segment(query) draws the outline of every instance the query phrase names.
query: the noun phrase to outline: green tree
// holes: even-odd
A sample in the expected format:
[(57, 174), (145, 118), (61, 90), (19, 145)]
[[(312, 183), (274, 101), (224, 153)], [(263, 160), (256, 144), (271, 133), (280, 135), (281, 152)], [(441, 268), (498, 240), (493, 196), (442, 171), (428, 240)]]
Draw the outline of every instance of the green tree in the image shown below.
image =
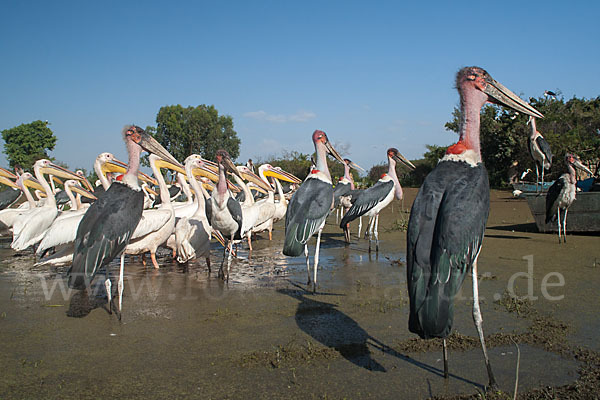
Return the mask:
[[(544, 118), (537, 120), (537, 128), (550, 144), (554, 157), (550, 172), (546, 172), (547, 180), (556, 179), (564, 170), (564, 157), (567, 152), (577, 154), (594, 172), (600, 160), (600, 97), (590, 100), (574, 98), (565, 102), (564, 99), (530, 98), (530, 104), (544, 114)], [(528, 116), (494, 105), (487, 105), (482, 109), (480, 130), (482, 158), (488, 171), (491, 185), (495, 187), (507, 185), (509, 169), (513, 161), (519, 161), (519, 168), (523, 170), (530, 168), (535, 171), (535, 165), (528, 152), (528, 139), (531, 127), (527, 124)], [(445, 126), (447, 130), (459, 132), (460, 111), (455, 108), (451, 120)]]
[(11, 168), (19, 165), (25, 169), (29, 169), (37, 159), (45, 158), (53, 160), (47, 153), (48, 150), (53, 150), (56, 144), (57, 139), (49, 127), (49, 122), (37, 120), (28, 124), (24, 124), (8, 129), (2, 130), (2, 137), (5, 141), (4, 150)]
[(217, 149), (226, 149), (234, 160), (239, 154), (239, 147), (241, 142), (233, 128), (233, 120), (231, 116), (220, 115), (214, 106), (200, 105), (196, 107), (189, 106), (185, 108), (180, 105), (161, 106), (156, 118), (157, 128), (148, 129), (148, 133), (153, 135), (176, 159), (182, 161), (191, 154), (198, 154), (207, 159), (213, 159)]

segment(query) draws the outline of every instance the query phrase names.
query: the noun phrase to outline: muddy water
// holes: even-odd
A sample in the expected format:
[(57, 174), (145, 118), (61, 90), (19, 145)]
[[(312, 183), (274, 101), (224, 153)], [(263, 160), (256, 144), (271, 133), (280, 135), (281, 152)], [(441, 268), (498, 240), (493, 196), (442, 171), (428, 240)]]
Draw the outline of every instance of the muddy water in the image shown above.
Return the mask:
[[(366, 240), (357, 240), (354, 222), (352, 245), (346, 246), (332, 214), (323, 235), (317, 294), (306, 291), (306, 265), (303, 257), (289, 258), (281, 256), (283, 225), (277, 224), (270, 243), (264, 234), (255, 240), (253, 254), (241, 247), (227, 285), (215, 277), (223, 252), (216, 244), (213, 249), (213, 272), (209, 274), (203, 260), (184, 268), (172, 263), (169, 256), (162, 257), (160, 271), (144, 268), (137, 259), (127, 261), (122, 320), (108, 314), (102, 276), (87, 293), (66, 290), (65, 269), (34, 270), (32, 253), (15, 254), (4, 241), (0, 253), (0, 398), (64, 398), (133, 397), (156, 398), (420, 398), (478, 392), (488, 382), (480, 350), (465, 337), (476, 338), (471, 316), (470, 281), (467, 277), (456, 311), (455, 331), (459, 333), (450, 345), (450, 380), (442, 379), (441, 349), (434, 343), (417, 340), (407, 330), (408, 305), (405, 278), (405, 234), (397, 229), (407, 218), (415, 190), (408, 189), (404, 204), (397, 202), (380, 217), (380, 254), (368, 254)], [(517, 352), (508, 337), (520, 342), (520, 393), (537, 387), (566, 385), (578, 379), (580, 364), (564, 350), (581, 346), (599, 352), (600, 239), (596, 236), (569, 236), (567, 245), (558, 245), (556, 236), (536, 233), (525, 201), (512, 199), (509, 192), (493, 192), (491, 213), (479, 267), (485, 333), (490, 339), (490, 355), (501, 390), (512, 393)], [(533, 296), (531, 302), (515, 302), (512, 313), (503, 305), (496, 303), (508, 291)], [(108, 268), (113, 276), (119, 272), (115, 262)]]

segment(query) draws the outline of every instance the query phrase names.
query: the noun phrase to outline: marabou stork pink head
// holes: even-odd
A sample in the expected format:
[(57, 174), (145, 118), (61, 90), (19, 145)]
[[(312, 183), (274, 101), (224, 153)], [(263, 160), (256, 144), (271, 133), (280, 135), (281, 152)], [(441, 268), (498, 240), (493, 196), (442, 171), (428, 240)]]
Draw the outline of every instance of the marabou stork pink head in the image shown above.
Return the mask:
[(479, 108), (486, 102), (503, 105), (530, 116), (538, 118), (543, 118), (542, 114), (507, 88), (492, 78), (487, 71), (479, 67), (473, 66), (463, 68), (457, 73), (456, 82), (456, 86), (461, 95), (463, 102), (467, 96), (480, 103)]

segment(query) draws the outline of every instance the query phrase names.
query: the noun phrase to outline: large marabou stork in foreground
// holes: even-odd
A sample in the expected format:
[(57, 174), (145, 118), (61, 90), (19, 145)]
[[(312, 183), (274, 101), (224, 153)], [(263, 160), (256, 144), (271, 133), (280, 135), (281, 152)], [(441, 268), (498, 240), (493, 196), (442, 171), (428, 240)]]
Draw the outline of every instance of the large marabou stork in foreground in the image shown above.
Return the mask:
[(219, 272), (219, 276), (223, 279), (228, 281), (233, 253), (233, 244), (234, 240), (241, 240), (242, 222), (242, 209), (240, 204), (233, 196), (228, 187), (228, 183), (226, 177), (226, 171), (229, 171), (241, 179), (242, 177), (233, 163), (229, 154), (226, 150), (221, 149), (217, 151), (216, 156), (219, 178), (215, 190), (212, 191), (211, 197), (206, 203), (206, 212), (209, 222), (214, 230), (218, 230), (227, 240), (227, 245), (224, 250), (227, 255), (227, 263), (226, 274), (222, 268), (225, 261), (225, 253)]
[(285, 238), (283, 250), (283, 255), (296, 257), (301, 255), (303, 249), (306, 258), (308, 277), (308, 286), (311, 282), (309, 257), (307, 241), (317, 232), (317, 237), (313, 271), (314, 275), (313, 284), (313, 292), (316, 292), (317, 280), (317, 270), (319, 258), (319, 250), (321, 234), (328, 215), (333, 205), (333, 188), (330, 174), (328, 169), (326, 155), (330, 154), (343, 163), (343, 159), (330, 143), (325, 133), (317, 129), (311, 137), (314, 144), (316, 153), (316, 161), (315, 166), (299, 188), (290, 199), (286, 216), (285, 227)]
[(528, 141), (528, 147), (529, 153), (535, 164), (536, 170), (536, 191), (538, 191), (540, 175), (540, 171), (541, 169), (542, 183), (541, 190), (543, 193), (544, 175), (544, 170), (549, 170), (551, 167), (553, 157), (550, 146), (543, 136), (537, 131), (535, 117), (531, 116), (528, 121), (531, 128), (531, 132)]
[(543, 115), (495, 80), (484, 70), (478, 67), (466, 67), (459, 71), (456, 78), (456, 86), (460, 95), (461, 113), (460, 136), (459, 142), (451, 146), (432, 172), (426, 178), (412, 206), (407, 235), (407, 281), (410, 300), (409, 330), (425, 339), (436, 337), (443, 338), (444, 376), (448, 377), (446, 337), (451, 331), (453, 320), (454, 297), (459, 290), (467, 274), (471, 269), (473, 288), (473, 317), (482, 347), (488, 374), (490, 387), (497, 387), (486, 349), (479, 305), (477, 277), (477, 260), (482, 243), (489, 210), (489, 185), (487, 172), (482, 162), (480, 150), (480, 110), (486, 102), (505, 105), (525, 114), (541, 118)]
[(403, 196), (403, 192), (396, 173), (396, 162), (399, 162), (413, 170), (416, 167), (395, 148), (391, 148), (387, 150), (388, 166), (388, 173), (383, 175), (375, 185), (363, 191), (343, 217), (339, 226), (343, 229), (346, 242), (350, 243), (350, 234), (348, 224), (355, 219), (364, 215), (369, 216), (369, 224), (367, 230), (369, 237), (369, 252), (371, 252), (371, 243), (374, 232), (377, 253), (379, 248), (378, 235), (378, 219), (380, 211), (393, 201), (394, 196), (400, 200)]
[[(143, 150), (156, 155), (175, 164), (179, 164), (167, 150), (141, 128), (134, 125), (128, 125), (122, 130), (129, 157), (129, 163), (127, 171), (120, 182), (114, 182), (87, 210), (78, 227), (74, 248), (73, 263), (68, 272), (68, 287), (76, 289), (85, 289), (90, 283), (100, 268), (107, 266), (114, 258), (120, 255), (120, 274), (118, 283), (119, 305), (119, 319), (121, 315), (123, 284), (124, 258), (123, 251), (127, 245), (142, 216), (144, 196), (137, 178), (140, 161), (140, 155)], [(107, 270), (105, 282), (110, 310), (112, 293), (110, 280)]]
[(587, 172), (593, 177), (593, 173), (581, 163), (578, 157), (572, 154), (566, 154), (565, 159), (568, 172), (561, 175), (552, 185), (547, 192), (546, 203), (546, 223), (549, 223), (557, 218), (558, 226), (558, 239), (561, 244), (561, 209), (563, 212), (562, 220), (563, 240), (566, 244), (566, 222), (568, 209), (576, 197), (576, 175), (575, 166), (579, 169)]

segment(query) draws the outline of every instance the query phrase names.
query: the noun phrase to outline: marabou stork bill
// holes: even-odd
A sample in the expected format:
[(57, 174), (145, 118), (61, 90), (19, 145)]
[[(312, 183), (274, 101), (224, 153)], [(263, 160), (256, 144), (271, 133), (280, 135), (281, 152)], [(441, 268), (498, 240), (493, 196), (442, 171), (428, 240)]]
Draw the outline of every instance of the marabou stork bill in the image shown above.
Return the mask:
[(284, 255), (293, 257), (300, 256), (303, 250), (306, 258), (308, 277), (308, 286), (311, 282), (309, 257), (307, 241), (317, 232), (317, 236), (313, 272), (313, 292), (316, 292), (317, 280), (317, 270), (319, 258), (319, 251), (321, 234), (328, 215), (333, 205), (333, 190), (331, 177), (328, 169), (326, 156), (328, 153), (344, 164), (343, 159), (330, 143), (324, 131), (316, 130), (312, 135), (312, 140), (315, 147), (316, 155), (315, 166), (292, 197), (288, 205), (285, 224), (285, 238), (283, 250)]
[[(547, 192), (546, 203), (546, 217), (545, 221), (547, 224), (557, 219), (558, 225), (558, 239), (561, 244), (561, 225), (563, 233), (563, 240), (566, 244), (566, 224), (568, 209), (576, 197), (576, 173), (575, 168), (588, 172), (593, 177), (593, 173), (587, 167), (582, 164), (577, 156), (572, 154), (566, 154), (565, 159), (567, 168), (567, 172), (561, 175), (552, 185)], [(563, 213), (561, 222), (561, 209)]]
[(495, 80), (484, 70), (478, 67), (466, 67), (459, 71), (456, 78), (456, 84), (460, 97), (461, 113), (460, 138), (457, 143), (449, 147), (445, 155), (425, 180), (412, 206), (407, 235), (407, 281), (410, 300), (409, 330), (425, 339), (436, 337), (443, 338), (444, 374), (448, 378), (446, 336), (450, 333), (453, 323), (454, 299), (470, 269), (473, 285), (473, 317), (482, 347), (488, 374), (490, 387), (497, 387), (485, 345), (478, 294), (477, 273), (477, 259), (480, 251), (489, 210), (489, 185), (487, 172), (482, 162), (480, 150), (480, 110), (487, 101), (507, 106), (519, 112), (539, 118), (543, 115)]
[(376, 244), (376, 253), (379, 249), (378, 234), (378, 219), (380, 211), (392, 202), (395, 197), (400, 200), (403, 196), (403, 192), (396, 173), (396, 164), (398, 161), (413, 171), (416, 167), (395, 148), (391, 148), (387, 150), (388, 165), (388, 173), (383, 175), (375, 185), (363, 191), (344, 216), (341, 221), (340, 226), (344, 231), (345, 239), (348, 244), (350, 241), (350, 234), (348, 226), (350, 222), (359, 217), (365, 215), (369, 217), (369, 224), (367, 230), (369, 237), (369, 252), (371, 252), (371, 240), (374, 233)]
[[(120, 275), (118, 284), (119, 300), (119, 319), (121, 309), (123, 285), (124, 255), (123, 251), (127, 245), (142, 216), (144, 196), (137, 178), (141, 152), (145, 150), (175, 164), (179, 164), (163, 146), (141, 128), (134, 125), (129, 125), (124, 128), (122, 133), (127, 149), (129, 157), (129, 163), (127, 171), (120, 182), (113, 182), (109, 188), (87, 210), (78, 227), (77, 234), (74, 244), (73, 262), (68, 272), (68, 284), (70, 288), (83, 289), (88, 286), (100, 268), (107, 266), (114, 258), (120, 255)], [(107, 270), (105, 283), (109, 300), (109, 309), (111, 304), (111, 285)]]
[(541, 168), (542, 184), (541, 191), (543, 191), (544, 177), (544, 170), (549, 170), (551, 167), (553, 157), (550, 146), (543, 136), (537, 131), (535, 117), (531, 116), (528, 121), (531, 128), (531, 132), (528, 141), (528, 147), (529, 153), (535, 164), (536, 170), (536, 192), (538, 188), (540, 175), (540, 170)]

